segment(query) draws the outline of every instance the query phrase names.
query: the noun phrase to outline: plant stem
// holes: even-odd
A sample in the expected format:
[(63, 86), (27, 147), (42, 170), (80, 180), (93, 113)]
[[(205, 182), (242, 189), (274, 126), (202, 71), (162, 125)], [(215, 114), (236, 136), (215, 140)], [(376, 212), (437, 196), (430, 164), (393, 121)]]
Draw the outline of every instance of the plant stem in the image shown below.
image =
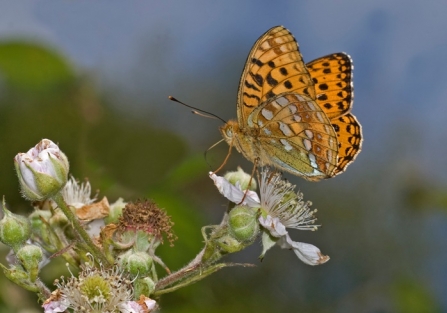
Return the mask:
[(253, 267), (253, 264), (243, 263), (219, 263), (210, 266), (202, 270), (201, 269), (199, 273), (195, 273), (194, 276), (186, 278), (185, 280), (171, 287), (160, 290), (155, 291), (153, 294), (156, 298), (163, 294), (172, 292), (189, 285), (199, 281), (223, 268), (228, 267), (234, 266)]
[(157, 282), (156, 287), (156, 291), (163, 289), (167, 286), (174, 284), (177, 281), (184, 279), (186, 275), (188, 275), (193, 271), (197, 270), (201, 264), (201, 261), (205, 250), (203, 249), (190, 263), (181, 269), (165, 277)]
[(80, 223), (78, 219), (65, 202), (60, 192), (55, 195), (52, 198), (58, 206), (66, 216), (70, 222), (78, 236), (82, 238), (86, 245), (89, 251), (93, 256), (95, 260), (99, 260), (102, 264), (107, 265), (111, 265), (107, 259), (101, 251), (93, 242), (88, 234), (85, 230)]

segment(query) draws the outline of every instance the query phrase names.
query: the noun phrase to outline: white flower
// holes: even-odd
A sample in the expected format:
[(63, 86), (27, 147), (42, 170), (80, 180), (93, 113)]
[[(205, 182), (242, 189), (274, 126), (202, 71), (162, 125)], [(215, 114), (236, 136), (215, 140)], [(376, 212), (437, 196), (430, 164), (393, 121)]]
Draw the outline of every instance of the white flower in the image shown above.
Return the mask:
[[(106, 197), (104, 197), (101, 201), (95, 202), (97, 200), (96, 195), (91, 199), (91, 184), (87, 181), (80, 183), (73, 177), (70, 178), (62, 190), (61, 193), (67, 205), (74, 207), (76, 210), (76, 216), (85, 223), (85, 229), (92, 238), (99, 236), (101, 228), (105, 226), (104, 218), (109, 215), (110, 210), (110, 206)], [(53, 202), (52, 205), (54, 209), (58, 206)]]
[(25, 153), (20, 153), (15, 156), (14, 161), (16, 170), (21, 186), (22, 193), (25, 198), (35, 201), (40, 201), (52, 196), (56, 193), (64, 186), (67, 181), (67, 177), (69, 169), (69, 165), (68, 160), (65, 155), (56, 144), (47, 139), (43, 139), (36, 146)]
[(260, 201), (257, 194), (253, 192), (241, 190), (238, 184), (234, 185), (230, 184), (227, 180), (212, 173), (210, 175), (218, 189), (226, 198), (235, 203), (239, 203), (244, 198), (243, 204), (255, 208), (261, 208), (261, 215), (258, 222), (264, 227), (264, 232), (262, 237), (263, 247), (262, 258), (267, 250), (276, 244), (285, 249), (292, 249), (299, 259), (305, 263), (311, 265), (317, 265), (322, 264), (328, 261), (330, 257), (322, 255), (318, 248), (310, 244), (292, 241), (286, 229), (287, 228), (293, 228), (303, 230), (316, 230), (314, 212), (309, 209), (311, 202), (302, 202), (302, 193), (294, 193), (295, 186), (281, 179), (280, 173), (271, 171), (267, 168), (262, 171), (259, 181), (260, 189)]
[(250, 190), (246, 191), (246, 195), (244, 199), (245, 190), (243, 193), (241, 190), (239, 182), (236, 182), (236, 186), (232, 184), (227, 180), (223, 177), (218, 176), (211, 172), (210, 173), (210, 177), (214, 182), (220, 193), (228, 199), (236, 204), (240, 204), (240, 203), (244, 197), (243, 205), (247, 205), (250, 207), (260, 207), (260, 201), (258, 196), (255, 192)]
[(123, 276), (123, 272), (116, 266), (105, 270), (103, 267), (97, 268), (88, 263), (81, 265), (81, 270), (76, 278), (73, 274), (67, 279), (56, 280), (55, 284), (59, 287), (43, 305), (45, 313), (62, 312), (67, 309), (71, 309), (75, 312), (94, 312), (113, 313), (118, 312), (127, 313), (134, 312), (139, 313), (148, 312), (143, 310), (144, 306), (139, 307), (133, 304), (133, 293), (132, 282), (127, 279)]

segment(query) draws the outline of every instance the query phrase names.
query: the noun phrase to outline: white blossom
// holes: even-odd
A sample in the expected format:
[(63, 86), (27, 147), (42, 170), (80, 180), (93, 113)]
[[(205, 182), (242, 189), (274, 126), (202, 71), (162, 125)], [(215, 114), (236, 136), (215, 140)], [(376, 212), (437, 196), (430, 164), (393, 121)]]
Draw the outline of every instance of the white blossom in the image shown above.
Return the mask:
[(262, 258), (268, 249), (270, 249), (275, 244), (284, 249), (292, 249), (299, 259), (305, 263), (311, 265), (317, 265), (322, 264), (328, 261), (329, 257), (322, 254), (318, 248), (310, 244), (293, 241), (290, 237), (286, 228), (293, 228), (301, 230), (316, 230), (314, 212), (309, 207), (311, 203), (302, 201), (302, 194), (293, 192), (295, 187), (282, 179), (280, 173), (272, 171), (267, 167), (261, 171), (261, 176), (259, 180), (260, 192), (260, 198), (255, 192), (241, 190), (238, 184), (234, 185), (230, 184), (227, 180), (212, 173), (210, 175), (219, 191), (223, 195), (229, 200), (235, 203), (240, 203), (243, 198), (244, 200), (242, 204), (251, 207), (261, 209), (261, 215), (259, 218), (259, 223), (264, 229), (264, 233), (262, 238), (263, 246)]

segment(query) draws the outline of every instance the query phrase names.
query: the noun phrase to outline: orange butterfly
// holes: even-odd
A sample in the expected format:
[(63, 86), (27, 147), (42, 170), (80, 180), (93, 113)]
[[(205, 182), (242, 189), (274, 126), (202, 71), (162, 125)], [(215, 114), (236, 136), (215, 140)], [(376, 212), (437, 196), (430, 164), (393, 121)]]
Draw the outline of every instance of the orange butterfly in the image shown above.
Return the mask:
[(356, 157), (361, 150), (362, 138), (361, 126), (350, 112), (353, 103), (352, 60), (346, 53), (334, 53), (304, 64), (298, 44), (291, 33), (284, 27), (278, 26), (272, 28), (259, 38), (249, 53), (239, 86), (237, 108), (237, 121), (231, 120), (220, 129), (224, 139), (252, 162), (259, 161), (259, 165), (270, 165), (311, 181), (316, 181), (326, 178), (330, 178), (345, 171), (347, 167)]

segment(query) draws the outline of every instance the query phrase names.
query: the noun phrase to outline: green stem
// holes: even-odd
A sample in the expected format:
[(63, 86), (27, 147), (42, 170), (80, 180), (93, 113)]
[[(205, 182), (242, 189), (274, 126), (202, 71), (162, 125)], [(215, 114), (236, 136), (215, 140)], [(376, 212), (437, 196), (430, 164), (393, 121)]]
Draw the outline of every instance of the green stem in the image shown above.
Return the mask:
[(165, 277), (157, 282), (155, 290), (159, 290), (163, 289), (166, 287), (173, 284), (177, 281), (184, 279), (184, 277), (189, 275), (194, 271), (195, 271), (200, 267), (202, 258), (205, 251), (205, 249), (203, 249), (190, 263), (181, 269)]
[(101, 251), (93, 242), (88, 234), (85, 230), (80, 223), (78, 219), (65, 202), (61, 193), (60, 192), (55, 195), (52, 198), (68, 219), (76, 232), (84, 241), (89, 251), (93, 256), (95, 260), (99, 260), (102, 264), (107, 265), (111, 265), (107, 259)]
[(36, 286), (39, 290), (38, 294), (42, 301), (42, 302), (49, 298), (51, 296), (51, 292), (49, 288), (45, 286), (41, 280), (39, 279), (37, 279), (35, 283)]
[(196, 272), (193, 276), (187, 278), (183, 281), (171, 287), (156, 291), (153, 294), (154, 297), (158, 297), (163, 294), (172, 292), (189, 285), (199, 281), (225, 267), (238, 266), (249, 267), (253, 267), (253, 264), (231, 263), (219, 263), (209, 266), (209, 267)]

